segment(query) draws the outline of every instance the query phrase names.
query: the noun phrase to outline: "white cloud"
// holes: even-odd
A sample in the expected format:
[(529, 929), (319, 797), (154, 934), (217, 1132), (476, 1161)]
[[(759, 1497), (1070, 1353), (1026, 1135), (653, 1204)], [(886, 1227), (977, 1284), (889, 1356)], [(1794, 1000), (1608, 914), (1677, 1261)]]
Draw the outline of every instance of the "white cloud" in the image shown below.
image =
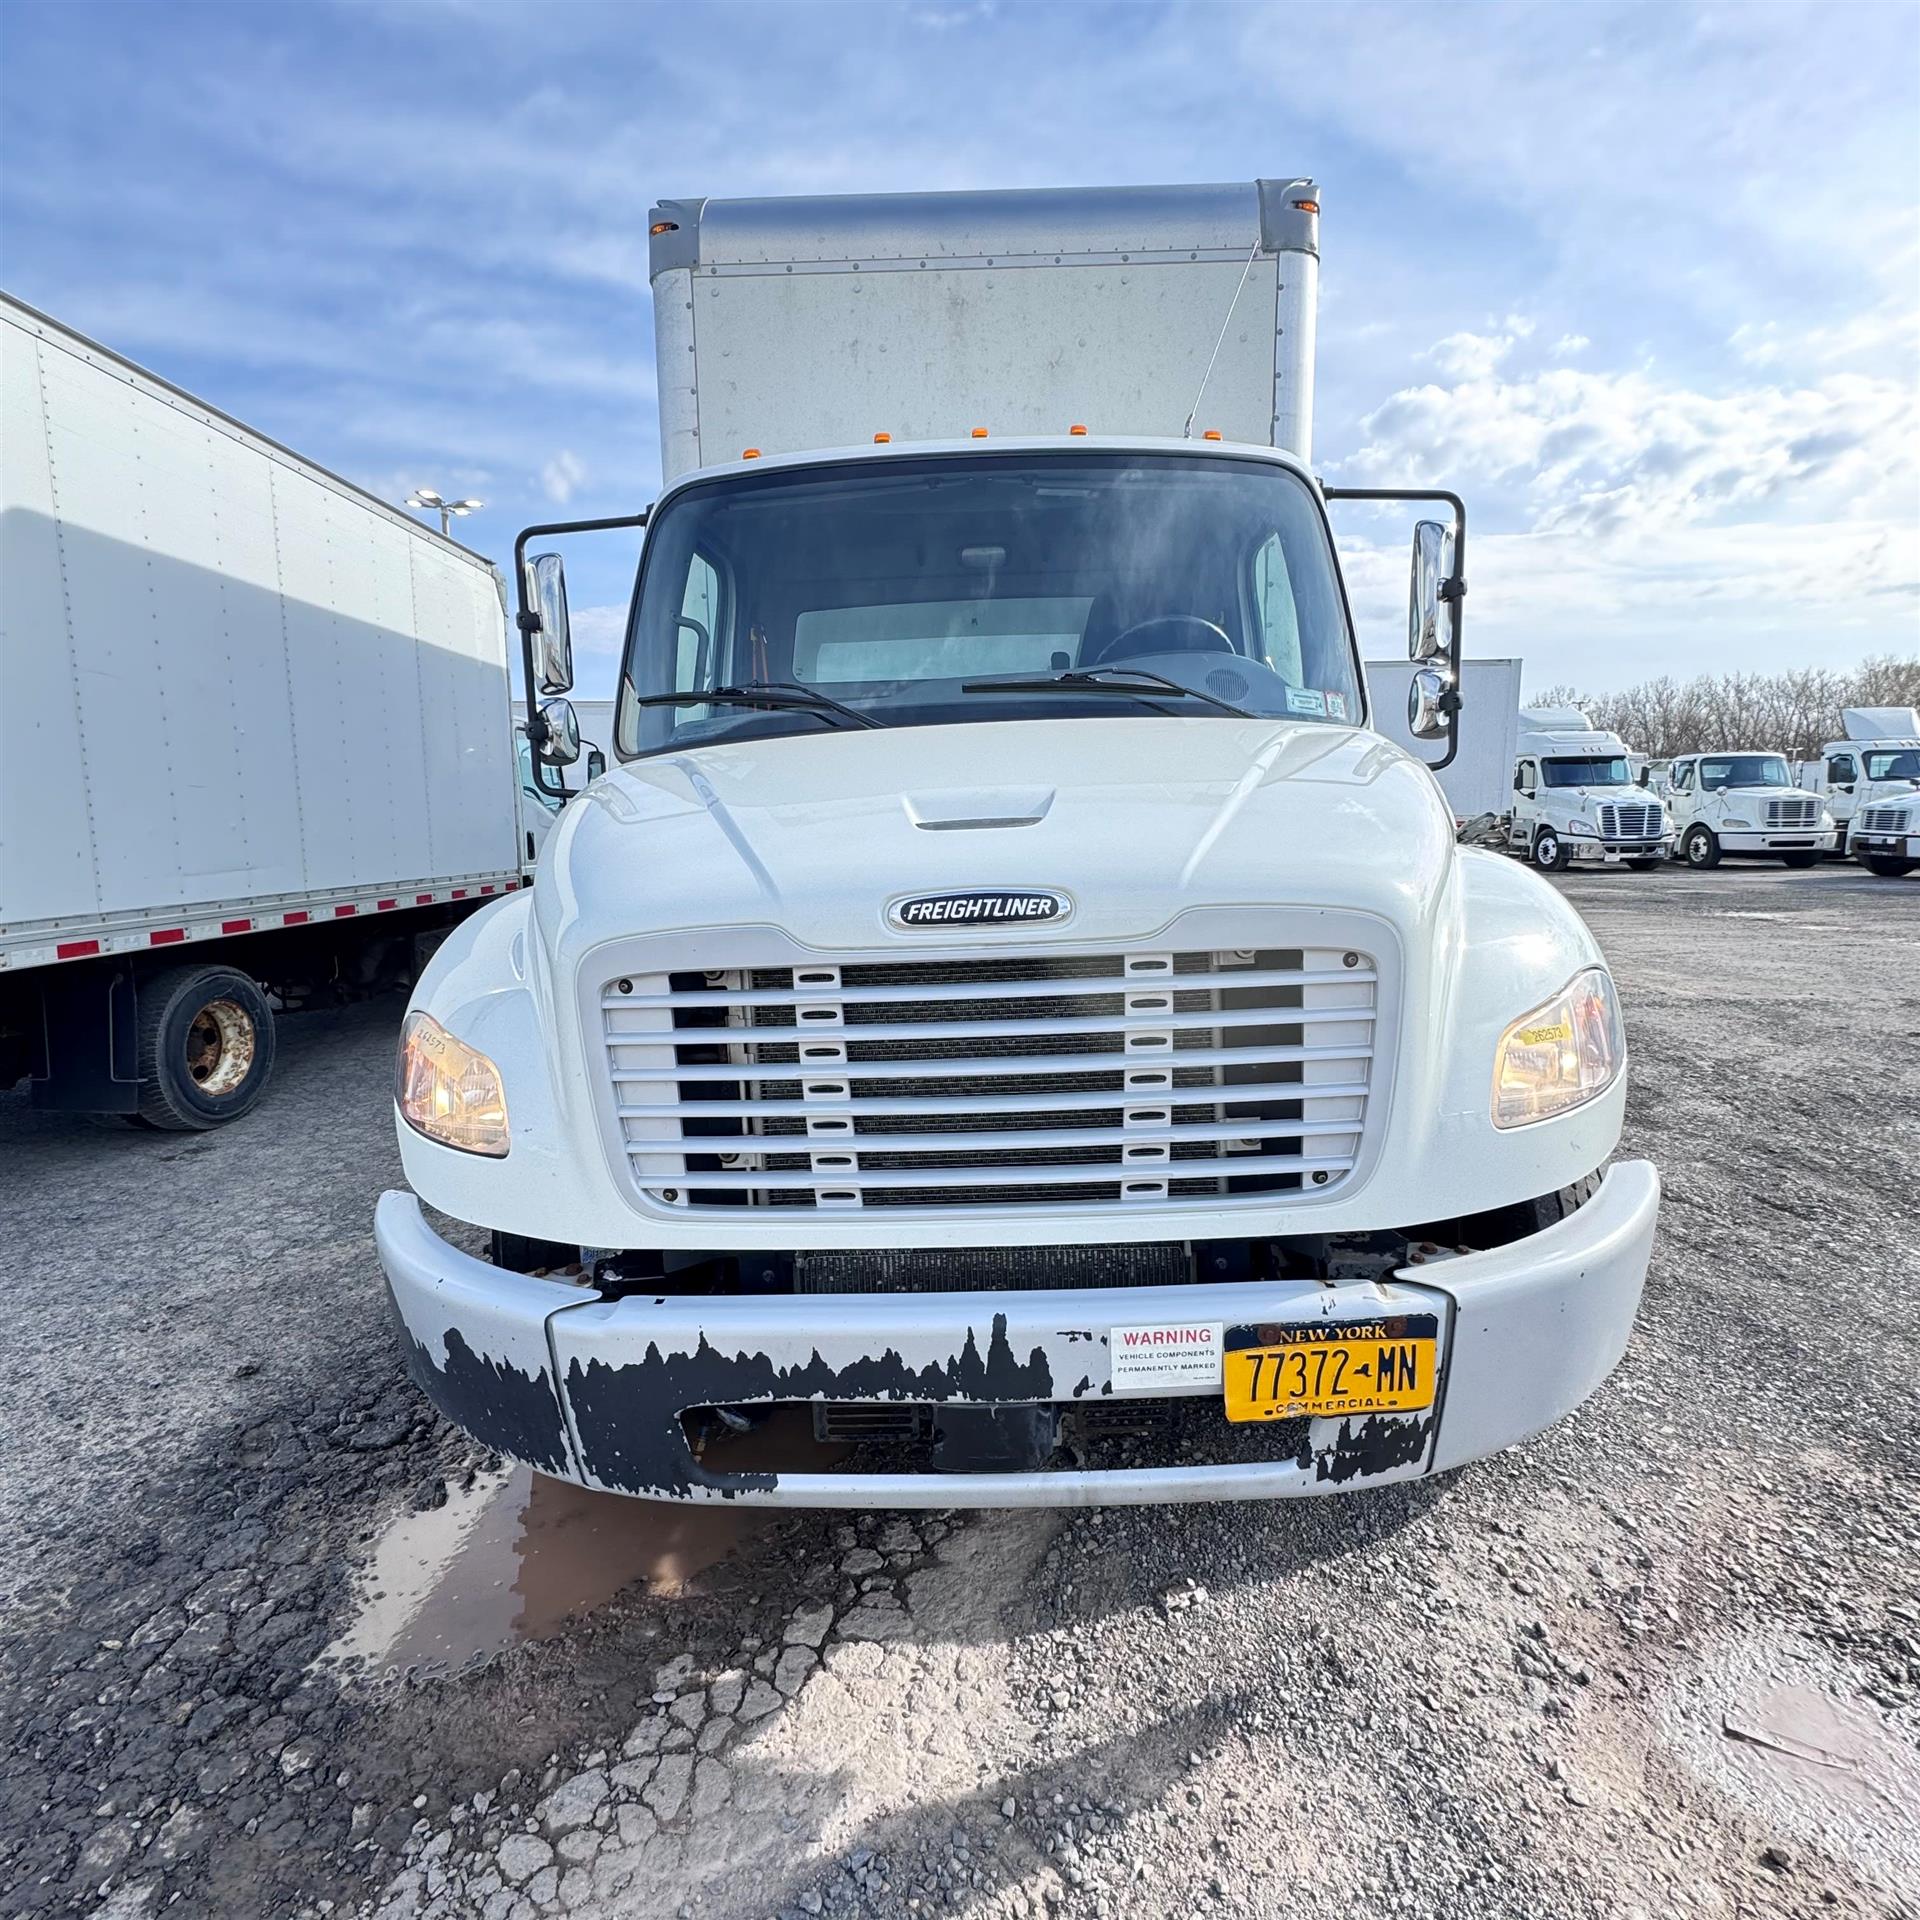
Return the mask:
[(541, 471), (541, 483), (547, 498), (560, 506), (567, 504), (586, 477), (586, 468), (578, 456), (569, 449), (562, 449), (545, 462)]
[(1556, 342), (1553, 352), (1556, 359), (1568, 359), (1586, 351), (1593, 344), (1586, 335), (1577, 333), (1566, 333)]
[(626, 604), (574, 607), (569, 609), (569, 624), (576, 653), (617, 659), (623, 649), (628, 611)]
[(1505, 378), (1497, 371), (1501, 353), (1472, 355), (1452, 340), (1440, 342), (1450, 364), (1468, 369), (1455, 384), (1404, 387), (1362, 419), (1360, 449), (1338, 465), (1341, 476), (1376, 482), (1481, 479), (1513, 490), (1529, 531), (1619, 531), (1733, 516), (1789, 522), (1830, 512), (1911, 512), (1920, 502), (1920, 471), (1914, 456), (1920, 413), (1910, 383), (1836, 371), (1801, 386), (1751, 385), (1711, 394), (1669, 382), (1641, 370), (1602, 372), (1560, 367)]

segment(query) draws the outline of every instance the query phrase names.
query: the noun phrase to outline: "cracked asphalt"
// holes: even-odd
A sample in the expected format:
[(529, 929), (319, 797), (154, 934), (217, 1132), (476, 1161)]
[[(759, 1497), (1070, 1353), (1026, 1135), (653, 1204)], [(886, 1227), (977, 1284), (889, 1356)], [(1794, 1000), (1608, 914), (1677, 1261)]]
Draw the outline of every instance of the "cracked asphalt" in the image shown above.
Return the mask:
[(443, 1428), (403, 1378), (371, 1250), (372, 1200), (400, 1177), (387, 1108), (397, 1001), (284, 1022), (277, 1089), (255, 1116), (217, 1136), (159, 1136), (38, 1114), (0, 1093), (6, 1368), (0, 1374), (0, 1912), (533, 1920), (533, 1916), (1019, 1915), (1574, 1916), (1911, 1915), (1920, 1881), (1920, 1220), (1920, 879), (1734, 868), (1567, 879), (1620, 978), (1634, 1060), (1625, 1149), (1659, 1163), (1668, 1198), (1641, 1323), (1623, 1366), (1577, 1418), (1525, 1448), (1429, 1483), (1289, 1504), (1084, 1512), (730, 1516), (716, 1529), (645, 1503), (572, 1504)]

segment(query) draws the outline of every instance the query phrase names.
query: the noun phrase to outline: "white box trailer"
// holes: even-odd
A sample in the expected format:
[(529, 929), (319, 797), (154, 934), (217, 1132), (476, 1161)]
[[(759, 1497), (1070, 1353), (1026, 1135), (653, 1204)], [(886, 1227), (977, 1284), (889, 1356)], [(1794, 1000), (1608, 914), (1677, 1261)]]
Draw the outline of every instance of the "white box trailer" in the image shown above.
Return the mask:
[[(1505, 816), (1512, 807), (1523, 663), (1519, 658), (1465, 659), (1462, 672), (1462, 704), (1472, 717), (1461, 733), (1458, 755), (1435, 775), (1459, 825), (1483, 815)], [(1374, 727), (1424, 763), (1437, 758), (1430, 744), (1415, 738), (1408, 724), (1408, 697), (1416, 666), (1408, 660), (1373, 660), (1365, 663)]]
[[(1537, 876), (1461, 845), (1435, 781), (1373, 729), (1321, 488), (1304, 462), (1318, 190), (1292, 182), (655, 207), (651, 224), (667, 484), (649, 510), (620, 673), (612, 769), (561, 821), (530, 892), (450, 936), (419, 982), (402, 1036), (396, 1119), (409, 1191), (382, 1196), (374, 1227), (412, 1377), (450, 1420), (551, 1475), (647, 1497), (898, 1508), (1315, 1496), (1431, 1474), (1529, 1437), (1587, 1398), (1623, 1352), (1648, 1262), (1659, 1188), (1651, 1167), (1617, 1160), (1625, 1092), (1620, 1016), (1602, 954), (1569, 902)], [(1424, 739), (1451, 718), (1464, 566), (1464, 508), (1417, 532), (1408, 614)], [(515, 569), (540, 647), (564, 632), (559, 556)], [(422, 1204), (493, 1234), (490, 1263), (432, 1224)], [(1194, 1436), (1178, 1459), (1107, 1445), (1145, 1432)], [(606, 520), (527, 529), (518, 543), (613, 528)]]
[(899, 442), (1066, 432), (1181, 437), (1188, 431), (1310, 456), (1318, 263), (1318, 187), (1305, 179), (1201, 187), (1117, 189), (1075, 195), (1049, 191), (661, 202), (651, 220), (663, 476), (738, 459), (747, 447), (767, 456), (835, 447), (884, 434)]
[(416, 937), (521, 884), (532, 850), (519, 814), (503, 588), (488, 561), (32, 309), (0, 295), (0, 659), (11, 722), (0, 764), (0, 1085), (28, 1077), (43, 1105), (140, 1113), (164, 1126), (211, 1125), (252, 1105), (271, 1067), (272, 1033), (264, 987), (283, 1004), (411, 974)]

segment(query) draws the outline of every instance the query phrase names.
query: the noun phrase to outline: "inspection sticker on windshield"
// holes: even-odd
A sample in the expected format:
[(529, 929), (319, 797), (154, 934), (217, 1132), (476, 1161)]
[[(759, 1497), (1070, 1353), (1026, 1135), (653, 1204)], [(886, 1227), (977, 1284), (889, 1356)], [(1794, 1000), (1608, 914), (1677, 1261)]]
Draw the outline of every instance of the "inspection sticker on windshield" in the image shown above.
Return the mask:
[(1223, 1322), (1169, 1322), (1109, 1329), (1110, 1380), (1114, 1391), (1175, 1392), (1218, 1389), (1222, 1379)]
[(1291, 713), (1324, 717), (1326, 712), (1326, 696), (1318, 689), (1288, 687), (1285, 694), (1287, 710)]
[(1326, 710), (1329, 717), (1337, 721), (1344, 722), (1349, 718), (1347, 701), (1345, 695), (1338, 691), (1330, 690), (1325, 693)]

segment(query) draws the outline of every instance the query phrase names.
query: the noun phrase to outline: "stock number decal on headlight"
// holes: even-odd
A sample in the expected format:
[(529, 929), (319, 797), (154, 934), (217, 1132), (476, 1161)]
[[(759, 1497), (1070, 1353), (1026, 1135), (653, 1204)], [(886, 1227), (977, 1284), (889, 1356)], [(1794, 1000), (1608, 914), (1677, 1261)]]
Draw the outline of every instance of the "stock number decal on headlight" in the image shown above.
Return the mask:
[(1071, 913), (1072, 903), (1065, 893), (1051, 889), (972, 889), (905, 896), (890, 903), (886, 914), (891, 925), (906, 930), (937, 926), (1025, 924), (1058, 921)]

